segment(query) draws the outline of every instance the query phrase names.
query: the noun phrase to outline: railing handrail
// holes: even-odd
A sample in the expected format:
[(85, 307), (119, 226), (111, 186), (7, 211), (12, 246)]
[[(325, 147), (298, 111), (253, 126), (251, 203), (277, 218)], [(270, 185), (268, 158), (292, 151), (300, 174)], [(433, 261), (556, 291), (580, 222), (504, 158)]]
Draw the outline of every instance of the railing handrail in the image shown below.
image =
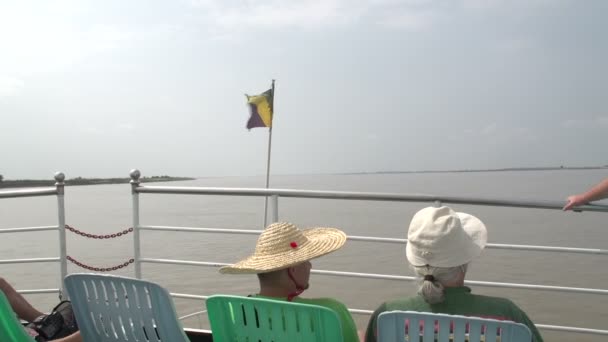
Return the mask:
[(17, 190), (13, 190), (5, 191), (7, 190), (0, 191), (0, 198), (12, 198), (25, 197), (46, 196), (57, 195), (59, 190), (55, 187), (45, 187), (43, 188), (26, 188)]
[(0, 260), (0, 264), (10, 264), (27, 263), (31, 263), (52, 262), (61, 262), (61, 258), (59, 257), (42, 257), (40, 258), (34, 258), (12, 259), (8, 259)]
[(3, 233), (15, 233), (28, 232), (41, 231), (56, 230), (60, 230), (59, 226), (36, 226), (34, 227), (28, 227), (10, 228), (6, 228), (0, 229), (0, 234)]
[[(237, 188), (215, 187), (183, 187), (161, 186), (145, 186), (139, 185), (132, 190), (137, 193), (174, 194), (207, 195), (242, 196), (273, 196), (297, 198), (330, 199), (376, 201), (405, 202), (434, 202), (475, 205), (528, 208), (535, 209), (546, 209), (563, 210), (564, 202), (541, 200), (519, 200), (481, 197), (449, 196), (426, 194), (406, 194), (379, 192), (361, 192), (339, 191), (313, 190), (267, 188)], [(608, 212), (608, 205), (590, 204), (578, 207), (574, 211), (589, 211)]]
[(37, 294), (56, 293), (60, 293), (61, 291), (62, 290), (58, 288), (55, 288), (51, 289), (35, 289), (21, 290), (17, 290), (18, 293), (23, 294)]

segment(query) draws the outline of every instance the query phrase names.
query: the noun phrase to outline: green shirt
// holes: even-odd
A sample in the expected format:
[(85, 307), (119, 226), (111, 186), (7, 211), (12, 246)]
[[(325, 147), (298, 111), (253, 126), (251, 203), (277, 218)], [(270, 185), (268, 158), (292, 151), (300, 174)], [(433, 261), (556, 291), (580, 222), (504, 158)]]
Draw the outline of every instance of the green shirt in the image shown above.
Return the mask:
[(440, 313), (487, 318), (502, 320), (508, 320), (524, 324), (531, 330), (534, 342), (543, 342), (541, 335), (535, 326), (525, 313), (515, 304), (510, 300), (505, 298), (484, 296), (471, 294), (470, 288), (464, 287), (446, 288), (444, 291), (445, 300), (441, 303), (435, 304), (429, 304), (420, 296), (413, 297), (386, 302), (376, 309), (371, 318), (368, 325), (365, 338), (365, 342), (376, 342), (377, 330), (377, 317), (382, 312), (395, 310)]
[[(342, 303), (332, 298), (314, 298), (306, 299), (308, 298), (295, 297), (292, 302), (307, 304), (316, 305), (328, 308), (334, 311), (338, 316), (341, 322), (342, 330), (342, 334), (345, 342), (359, 342), (356, 326), (352, 317), (346, 306)], [(271, 297), (255, 295), (255, 297), (263, 298), (286, 301), (287, 300), (283, 298)]]

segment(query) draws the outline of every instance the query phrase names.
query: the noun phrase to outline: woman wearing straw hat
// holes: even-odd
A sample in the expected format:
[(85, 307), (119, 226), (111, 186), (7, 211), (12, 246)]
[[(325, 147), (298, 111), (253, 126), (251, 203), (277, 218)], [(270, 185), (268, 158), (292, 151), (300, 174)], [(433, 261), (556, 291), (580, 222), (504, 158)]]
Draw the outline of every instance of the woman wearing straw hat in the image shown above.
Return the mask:
[(468, 214), (454, 212), (450, 207), (442, 207), (427, 207), (417, 212), (410, 223), (406, 253), (408, 262), (420, 280), (418, 288), (418, 296), (385, 302), (375, 311), (370, 319), (365, 336), (365, 342), (376, 342), (376, 321), (379, 314), (385, 311), (400, 310), (441, 313), (509, 320), (527, 325), (531, 330), (534, 342), (543, 342), (542, 338), (535, 326), (525, 313), (511, 301), (504, 298), (474, 295), (469, 287), (463, 286), (468, 264), (480, 255), (487, 242), (487, 231), (485, 225), (477, 218)]
[(337, 300), (330, 298), (319, 298), (305, 299), (298, 296), (309, 287), (309, 279), (311, 267), (310, 260), (332, 252), (342, 247), (346, 240), (346, 235), (340, 230), (333, 228), (313, 228), (301, 230), (291, 223), (280, 222), (269, 225), (259, 237), (254, 254), (230, 266), (222, 267), (219, 273), (230, 274), (257, 274), (260, 286), (260, 290), (256, 297), (276, 299), (323, 306), (334, 310), (341, 319), (344, 342), (359, 341), (355, 323), (346, 306)]

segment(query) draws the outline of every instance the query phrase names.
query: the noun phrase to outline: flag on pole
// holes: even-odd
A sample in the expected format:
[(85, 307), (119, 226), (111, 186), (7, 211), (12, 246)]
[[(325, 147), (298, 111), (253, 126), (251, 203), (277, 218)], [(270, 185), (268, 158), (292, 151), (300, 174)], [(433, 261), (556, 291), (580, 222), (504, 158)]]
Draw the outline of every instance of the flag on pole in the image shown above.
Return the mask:
[(250, 96), (246, 95), (248, 104), (250, 108), (251, 115), (247, 123), (247, 129), (259, 127), (272, 127), (273, 111), (273, 93), (272, 89), (270, 89), (259, 95)]

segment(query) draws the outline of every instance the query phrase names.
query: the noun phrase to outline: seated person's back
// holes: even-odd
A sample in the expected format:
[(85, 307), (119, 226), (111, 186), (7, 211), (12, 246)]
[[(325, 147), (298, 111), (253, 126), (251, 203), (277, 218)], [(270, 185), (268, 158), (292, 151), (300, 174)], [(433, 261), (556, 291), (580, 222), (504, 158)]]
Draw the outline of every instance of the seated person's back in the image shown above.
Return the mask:
[(408, 233), (408, 243), (406, 249), (406, 255), (410, 265), (421, 280), (418, 289), (418, 296), (385, 302), (377, 308), (370, 319), (365, 336), (365, 342), (375, 342), (377, 335), (377, 318), (380, 313), (394, 310), (443, 313), (513, 321), (527, 325), (533, 334), (533, 342), (543, 342), (542, 337), (532, 322), (524, 312), (510, 300), (504, 298), (474, 295), (469, 287), (463, 286), (468, 264), (480, 255), (487, 242), (487, 232), (483, 223), (473, 215), (455, 212), (448, 207), (429, 207), (419, 211), (412, 220)]

